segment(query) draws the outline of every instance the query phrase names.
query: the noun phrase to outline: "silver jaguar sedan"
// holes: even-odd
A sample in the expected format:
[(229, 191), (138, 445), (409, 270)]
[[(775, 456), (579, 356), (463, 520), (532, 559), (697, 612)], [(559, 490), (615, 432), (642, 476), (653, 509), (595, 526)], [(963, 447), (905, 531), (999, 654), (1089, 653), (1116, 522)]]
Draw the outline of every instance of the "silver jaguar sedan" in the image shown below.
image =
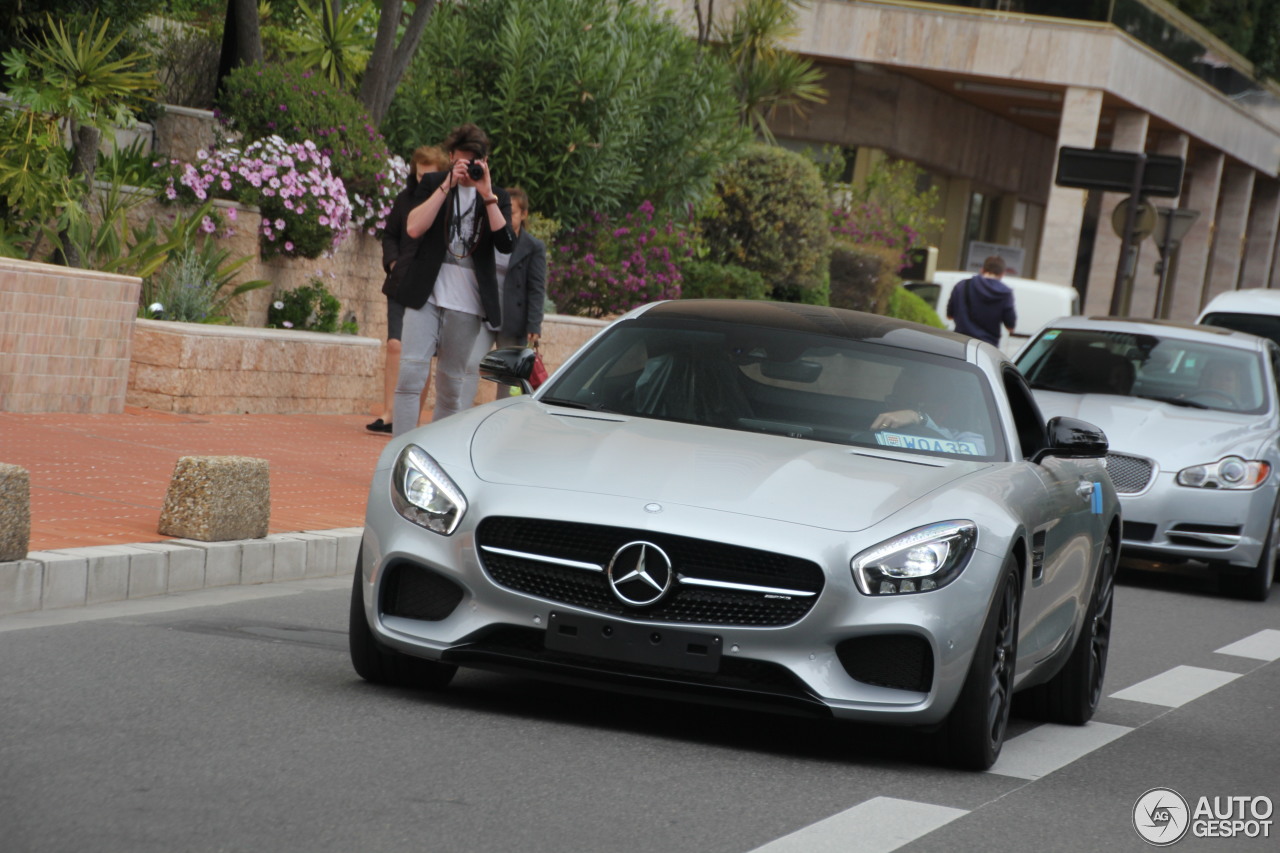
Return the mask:
[(1111, 318), (1065, 318), (1051, 323), (1019, 354), (1018, 366), (1027, 376), (1044, 413), (1084, 418), (1103, 427), (1109, 439), (1108, 468), (1124, 508), (1123, 553), (1164, 562), (1203, 561), (1217, 572), (1228, 591), (1249, 599), (1266, 600), (1272, 585), (1280, 534), (1279, 508), (1280, 416), (1275, 398), (1280, 369), (1280, 348), (1267, 339), (1213, 327)]
[(460, 666), (529, 674), (592, 686), (829, 717), (925, 727), (960, 767), (989, 768), (1001, 750), (1014, 691), (1023, 691), (1031, 714), (1079, 725), (1090, 718), (1100, 699), (1111, 627), (1114, 567), (1120, 532), (1119, 502), (1103, 466), (1107, 438), (1093, 426), (1067, 417), (1044, 423), (1024, 378), (997, 349), (973, 339), (879, 316), (813, 306), (745, 301), (690, 300), (644, 305), (612, 323), (531, 394), (532, 350), (497, 350), (486, 357), (483, 374), (527, 393), (462, 412), (390, 442), (374, 471), (350, 614), (350, 651), (357, 673), (373, 682), (441, 688)]

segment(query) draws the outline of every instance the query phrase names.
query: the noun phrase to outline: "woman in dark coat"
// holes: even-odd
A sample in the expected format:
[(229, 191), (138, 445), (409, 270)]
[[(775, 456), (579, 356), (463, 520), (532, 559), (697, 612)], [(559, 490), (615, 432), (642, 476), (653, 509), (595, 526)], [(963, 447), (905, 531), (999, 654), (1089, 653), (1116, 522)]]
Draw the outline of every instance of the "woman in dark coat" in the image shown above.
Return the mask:
[[(529, 201), (526, 192), (518, 186), (508, 189), (512, 213), (511, 226), (516, 235), (516, 241), (511, 254), (494, 253), (502, 303), (502, 323), (496, 331), (496, 343), (498, 347), (521, 346), (538, 347), (544, 310), (547, 270), (546, 245), (523, 227), (529, 212)], [(508, 386), (499, 385), (498, 396), (508, 396), (512, 389)]]

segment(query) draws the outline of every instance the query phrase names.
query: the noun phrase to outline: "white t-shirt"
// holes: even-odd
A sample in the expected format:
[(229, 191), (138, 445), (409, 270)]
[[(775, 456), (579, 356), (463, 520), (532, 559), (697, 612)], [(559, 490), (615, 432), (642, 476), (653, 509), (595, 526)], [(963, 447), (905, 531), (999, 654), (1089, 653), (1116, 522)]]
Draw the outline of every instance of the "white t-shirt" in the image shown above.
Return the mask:
[[(456, 190), (458, 195), (458, 206), (462, 213), (460, 235), (450, 234), (451, 241), (448, 246), (429, 302), (438, 307), (483, 317), (485, 313), (480, 300), (478, 283), (472, 257), (457, 257), (464, 254), (476, 224), (474, 206), (478, 201), (476, 188), (459, 186)], [(452, 199), (446, 201), (451, 207), (448, 215), (453, 218)]]

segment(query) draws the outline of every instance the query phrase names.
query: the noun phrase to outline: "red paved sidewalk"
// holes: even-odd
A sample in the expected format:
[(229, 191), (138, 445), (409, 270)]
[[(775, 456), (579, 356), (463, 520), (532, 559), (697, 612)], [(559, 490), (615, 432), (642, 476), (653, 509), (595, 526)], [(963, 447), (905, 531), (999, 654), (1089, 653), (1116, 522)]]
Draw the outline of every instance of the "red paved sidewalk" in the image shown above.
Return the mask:
[(0, 463), (16, 464), (29, 471), (31, 495), (30, 551), (105, 545), (166, 541), (156, 530), (175, 460), (186, 455), (245, 455), (269, 460), (271, 498), (270, 533), (362, 526), (371, 471), (390, 434), (372, 434), (363, 427), (372, 418), (358, 415), (177, 415), (130, 407), (124, 415), (0, 414)]

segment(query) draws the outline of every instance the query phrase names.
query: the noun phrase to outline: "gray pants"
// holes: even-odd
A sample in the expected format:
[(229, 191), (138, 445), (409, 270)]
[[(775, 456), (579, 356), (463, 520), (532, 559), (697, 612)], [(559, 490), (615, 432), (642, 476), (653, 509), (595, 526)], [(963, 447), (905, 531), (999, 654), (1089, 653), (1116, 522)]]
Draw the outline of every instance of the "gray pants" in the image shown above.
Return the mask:
[(393, 434), (397, 436), (416, 428), (421, 392), (430, 374), (432, 354), (437, 358), (433, 423), (471, 406), (477, 391), (479, 362), (492, 345), (493, 333), (484, 328), (482, 319), (476, 315), (440, 308), (429, 303), (419, 309), (405, 308), (401, 360), (394, 397)]

